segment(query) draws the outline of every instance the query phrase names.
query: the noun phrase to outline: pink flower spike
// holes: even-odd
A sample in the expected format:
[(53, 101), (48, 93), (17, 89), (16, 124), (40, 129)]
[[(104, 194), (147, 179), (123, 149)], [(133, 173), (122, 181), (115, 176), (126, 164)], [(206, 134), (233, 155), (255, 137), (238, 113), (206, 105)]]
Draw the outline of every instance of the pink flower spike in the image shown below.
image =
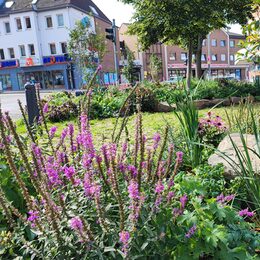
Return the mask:
[(46, 113), (44, 114), (48, 113), (49, 110), (48, 103), (46, 103), (43, 108), (43, 113)]

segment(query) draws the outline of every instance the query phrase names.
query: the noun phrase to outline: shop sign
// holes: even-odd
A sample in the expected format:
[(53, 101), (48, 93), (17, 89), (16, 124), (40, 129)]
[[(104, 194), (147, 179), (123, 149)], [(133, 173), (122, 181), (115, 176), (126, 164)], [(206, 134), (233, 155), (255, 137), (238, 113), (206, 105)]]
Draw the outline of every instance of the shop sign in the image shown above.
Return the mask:
[(8, 61), (0, 61), (0, 69), (16, 68), (19, 67), (19, 61), (17, 60), (10, 60)]
[(47, 56), (43, 57), (43, 64), (46, 65), (50, 65), (61, 64), (66, 63), (71, 61), (71, 59), (66, 55), (61, 55), (59, 56)]

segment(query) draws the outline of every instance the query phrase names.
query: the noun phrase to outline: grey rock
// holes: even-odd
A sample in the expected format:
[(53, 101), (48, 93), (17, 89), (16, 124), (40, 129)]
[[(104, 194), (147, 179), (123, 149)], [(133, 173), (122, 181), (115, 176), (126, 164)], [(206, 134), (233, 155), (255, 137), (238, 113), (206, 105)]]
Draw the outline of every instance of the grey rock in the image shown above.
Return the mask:
[[(237, 156), (234, 148), (230, 139), (231, 138), (238, 148), (241, 153), (245, 155), (243, 144), (239, 133), (234, 133), (229, 136), (225, 137), (218, 147), (218, 152), (214, 153), (208, 160), (209, 165), (214, 166), (219, 164), (223, 164), (226, 177), (233, 178), (237, 176), (240, 171), (239, 166), (239, 160)], [(255, 173), (260, 173), (260, 161), (259, 157), (252, 151), (258, 152), (257, 149), (257, 145), (256, 140), (254, 135), (245, 134), (244, 137), (248, 148), (254, 150), (249, 152), (249, 154), (253, 169)]]

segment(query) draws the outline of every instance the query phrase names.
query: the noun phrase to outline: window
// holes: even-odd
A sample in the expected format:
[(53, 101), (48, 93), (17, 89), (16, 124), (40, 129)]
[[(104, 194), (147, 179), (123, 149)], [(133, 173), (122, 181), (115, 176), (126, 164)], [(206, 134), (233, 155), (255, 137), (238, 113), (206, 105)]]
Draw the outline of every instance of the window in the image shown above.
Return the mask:
[(53, 26), (52, 17), (50, 16), (48, 17), (46, 17), (46, 22), (47, 28), (53, 28)]
[(65, 42), (63, 43), (61, 43), (61, 49), (63, 54), (67, 53), (67, 43)]
[(14, 19), (16, 20), (16, 22), (17, 30), (20, 31), (22, 30), (22, 26), (21, 19), (19, 18)]
[(29, 29), (31, 29), (31, 22), (30, 17), (25, 17), (26, 28)]
[(57, 52), (56, 51), (56, 47), (55, 43), (51, 43), (50, 46), (50, 53), (52, 54), (56, 54)]
[(64, 19), (63, 14), (59, 14), (58, 13), (57, 18), (58, 27), (63, 27), (64, 25)]
[(187, 53), (181, 53), (181, 59), (182, 61), (186, 61), (187, 59)]
[(230, 55), (230, 61), (234, 61), (234, 55)]
[(5, 60), (4, 50), (2, 49), (0, 49), (0, 58), (1, 60)]
[(226, 54), (221, 54), (221, 61), (226, 61)]
[(99, 15), (97, 11), (93, 6), (89, 6), (91, 10), (91, 11), (93, 14), (98, 16)]
[(22, 57), (26, 56), (25, 46), (24, 45), (20, 45), (19, 47), (20, 49), (20, 53), (21, 57)]
[(175, 61), (176, 59), (176, 53), (170, 53), (170, 58), (168, 59)]
[(6, 33), (11, 33), (10, 23), (9, 22), (5, 22), (5, 29)]
[(29, 48), (29, 52), (31, 56), (34, 56), (35, 54), (35, 49), (33, 44), (29, 44), (28, 46)]
[(14, 59), (15, 58), (14, 49), (12, 48), (8, 48), (9, 55), (10, 59)]
[(212, 61), (217, 61), (217, 54), (213, 55), (212, 56)]
[(212, 47), (216, 47), (217, 45), (217, 40), (216, 39), (212, 39), (211, 43)]
[(230, 40), (230, 47), (233, 48), (235, 47), (235, 41), (234, 40)]
[(201, 61), (205, 62), (206, 60), (206, 54), (202, 54), (201, 59)]
[(206, 39), (204, 39), (202, 43), (202, 46), (206, 46)]
[(227, 46), (226, 45), (226, 41), (225, 40), (221, 40), (220, 42), (220, 46), (223, 47)]

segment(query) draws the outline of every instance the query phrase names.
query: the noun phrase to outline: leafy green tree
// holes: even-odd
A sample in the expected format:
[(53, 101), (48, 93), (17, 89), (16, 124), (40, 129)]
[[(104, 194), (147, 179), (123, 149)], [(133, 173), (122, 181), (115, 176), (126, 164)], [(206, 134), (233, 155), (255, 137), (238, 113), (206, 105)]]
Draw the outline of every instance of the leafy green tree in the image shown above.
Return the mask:
[(162, 61), (156, 54), (152, 54), (150, 58), (150, 70), (153, 81), (154, 81), (158, 82), (159, 80), (159, 75), (162, 71)]
[(132, 84), (134, 81), (134, 65), (135, 67), (134, 60), (134, 55), (132, 51), (127, 47), (126, 48), (127, 63), (124, 67), (122, 71), (123, 74), (130, 84)]
[(104, 34), (100, 33), (97, 27), (96, 33), (92, 32), (90, 27), (90, 23), (84, 24), (79, 21), (74, 28), (70, 31), (69, 36), (70, 38), (68, 42), (68, 52), (73, 61), (77, 64), (77, 68), (79, 73), (82, 77), (82, 83), (87, 82), (91, 79), (93, 72), (97, 67), (98, 63), (102, 63), (103, 58), (106, 52), (106, 47), (105, 38)]
[(246, 23), (248, 17), (251, 13), (251, 8), (252, 0), (177, 0), (166, 0), (162, 1), (154, 0), (121, 0), (122, 2), (132, 4), (135, 9), (135, 13), (133, 17), (134, 23), (129, 27), (129, 32), (138, 36), (139, 40), (142, 45), (143, 49), (147, 49), (151, 45), (159, 42), (164, 43), (171, 43), (180, 45), (188, 50), (187, 86), (188, 90), (190, 86), (192, 71), (192, 54), (196, 52), (197, 77), (201, 77), (201, 63), (202, 41), (213, 30), (225, 27), (229, 23), (234, 23), (238, 22), (242, 24)]
[(257, 64), (260, 64), (260, 6), (260, 0), (254, 0), (254, 8), (255, 10), (254, 15), (254, 19), (253, 19), (245, 26), (244, 27), (243, 31), (246, 36), (246, 40), (242, 43), (242, 47), (246, 48), (245, 49), (245, 53), (244, 53), (239, 57), (242, 58), (246, 58), (249, 62), (253, 62)]

